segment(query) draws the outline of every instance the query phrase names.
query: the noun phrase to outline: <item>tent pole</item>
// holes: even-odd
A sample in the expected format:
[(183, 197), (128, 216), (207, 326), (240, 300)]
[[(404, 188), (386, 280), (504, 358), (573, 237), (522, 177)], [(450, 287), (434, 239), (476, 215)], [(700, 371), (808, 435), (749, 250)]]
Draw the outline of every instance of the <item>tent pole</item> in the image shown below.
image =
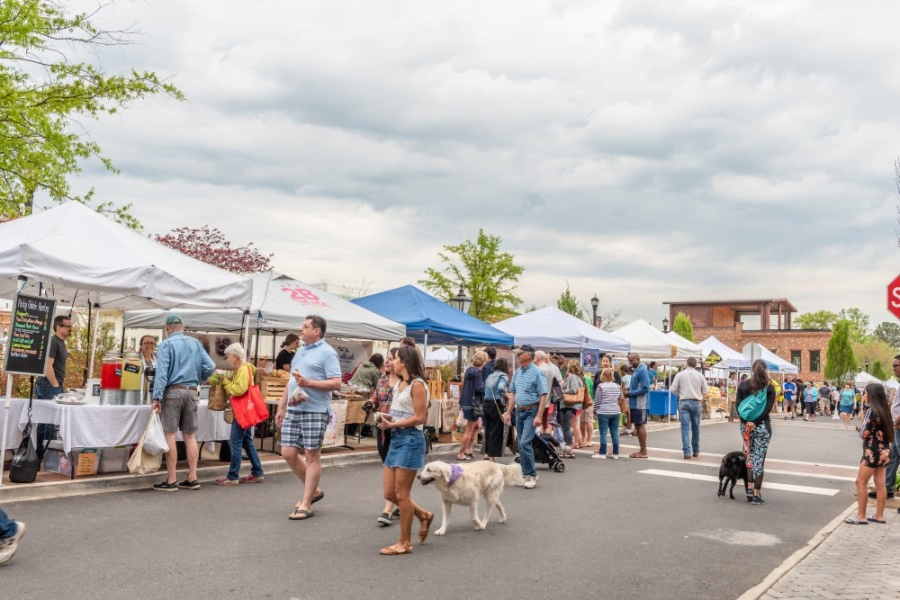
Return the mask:
[(90, 339), (90, 357), (88, 371), (88, 378), (93, 377), (96, 349), (96, 341), (97, 331), (99, 327), (100, 316), (99, 313), (99, 304), (94, 304), (94, 309), (98, 312), (94, 320), (94, 325), (93, 334)]
[(427, 368), (427, 359), (428, 337), (428, 333), (427, 329), (424, 333), (423, 347), (423, 362), (426, 366)]
[[(255, 331), (255, 349), (254, 353), (257, 367), (259, 364), (259, 359), (260, 333), (260, 329), (257, 327)], [(274, 361), (274, 355), (273, 357), (273, 363)]]
[[(88, 344), (90, 347), (90, 341), (92, 338), (92, 306), (90, 300), (88, 300), (88, 322), (87, 326), (88, 334)], [(83, 386), (87, 386), (87, 381), (89, 378), (87, 365), (85, 365), (83, 369)], [(124, 321), (123, 324), (124, 327)]]

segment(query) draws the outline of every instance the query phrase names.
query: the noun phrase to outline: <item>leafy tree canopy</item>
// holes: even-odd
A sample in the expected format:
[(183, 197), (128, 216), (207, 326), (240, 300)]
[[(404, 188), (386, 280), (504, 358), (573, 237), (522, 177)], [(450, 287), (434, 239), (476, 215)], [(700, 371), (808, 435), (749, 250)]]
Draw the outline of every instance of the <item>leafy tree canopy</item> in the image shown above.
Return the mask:
[(830, 381), (844, 381), (848, 379), (852, 379), (857, 371), (857, 362), (851, 344), (850, 338), (851, 322), (844, 320), (840, 320), (835, 323), (826, 351), (825, 377)]
[(476, 241), (467, 240), (457, 245), (445, 245), (439, 255), (443, 268), (429, 268), (425, 270), (426, 278), (418, 282), (444, 300), (452, 299), (461, 287), (472, 300), (469, 313), (479, 319), (493, 322), (515, 315), (514, 309), (523, 302), (516, 294), (516, 285), (525, 268), (515, 264), (512, 253), (500, 251), (501, 238), (480, 230)]
[(261, 254), (254, 246), (252, 242), (245, 246), (233, 247), (220, 230), (205, 225), (200, 228), (183, 227), (174, 229), (168, 234), (155, 236), (156, 241), (196, 259), (234, 273), (243, 274), (267, 271), (271, 269), (270, 262), (271, 254), (267, 256)]
[(676, 333), (689, 341), (694, 342), (693, 327), (689, 317), (684, 312), (679, 312), (675, 317), (672, 329)]
[(557, 307), (561, 310), (581, 320), (584, 320), (585, 316), (575, 296), (571, 293), (569, 284), (567, 280), (566, 284), (566, 288), (560, 295), (557, 301)]
[[(0, 159), (0, 221), (31, 214), (36, 193), (45, 193), (55, 202), (71, 200), (92, 204), (92, 191), (83, 196), (73, 196), (69, 183), (70, 176), (81, 172), (80, 161), (96, 157), (108, 171), (116, 172), (112, 162), (102, 154), (101, 148), (80, 127), (78, 118), (98, 119), (105, 114), (113, 114), (143, 98), (162, 94), (182, 101), (183, 95), (176, 87), (160, 79), (155, 73), (132, 71), (125, 74), (107, 74), (100, 68), (77, 57), (105, 47), (129, 45), (129, 31), (105, 31), (95, 26), (94, 21), (102, 6), (93, 13), (70, 14), (67, 3), (46, 0), (0, 0)], [(94, 207), (120, 222), (139, 230), (141, 225), (130, 212), (130, 205), (118, 207), (108, 200)]]
[(900, 349), (900, 324), (889, 322), (883, 322), (874, 328), (873, 333), (874, 338), (887, 344), (892, 348), (896, 349)]

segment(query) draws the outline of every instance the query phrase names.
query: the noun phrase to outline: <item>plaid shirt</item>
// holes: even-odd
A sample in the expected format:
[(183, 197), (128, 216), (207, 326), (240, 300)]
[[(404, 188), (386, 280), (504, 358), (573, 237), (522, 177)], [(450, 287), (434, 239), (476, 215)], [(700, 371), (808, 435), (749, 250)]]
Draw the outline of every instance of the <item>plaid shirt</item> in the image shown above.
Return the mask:
[(536, 366), (533, 363), (525, 368), (518, 368), (514, 373), (510, 387), (510, 392), (515, 394), (515, 400), (516, 406), (522, 406), (534, 404), (540, 402), (541, 396), (548, 393), (546, 382), (543, 372)]

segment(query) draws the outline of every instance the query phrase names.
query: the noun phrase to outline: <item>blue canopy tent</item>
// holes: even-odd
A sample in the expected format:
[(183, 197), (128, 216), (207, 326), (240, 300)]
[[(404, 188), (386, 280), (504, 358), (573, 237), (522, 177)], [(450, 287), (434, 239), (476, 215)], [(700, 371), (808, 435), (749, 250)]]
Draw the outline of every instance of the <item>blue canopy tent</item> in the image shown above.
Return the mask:
[(479, 344), (503, 346), (514, 346), (514, 337), (503, 332), (478, 319), (460, 311), (446, 303), (411, 285), (401, 287), (354, 300), (354, 303), (368, 310), (398, 323), (405, 325), (408, 335), (425, 344), (449, 344), (469, 346)]

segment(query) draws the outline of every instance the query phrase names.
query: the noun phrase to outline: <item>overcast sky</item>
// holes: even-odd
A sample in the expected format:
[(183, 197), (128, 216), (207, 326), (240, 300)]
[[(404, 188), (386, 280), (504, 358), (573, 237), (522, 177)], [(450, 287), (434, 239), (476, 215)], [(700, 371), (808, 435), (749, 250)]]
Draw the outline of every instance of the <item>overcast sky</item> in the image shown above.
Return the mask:
[(900, 23), (897, 2), (867, 2), (487, 1), (276, 1), (124, 0), (100, 13), (100, 25), (138, 29), (140, 45), (109, 50), (98, 57), (110, 73), (132, 66), (168, 76), (189, 98), (185, 103), (155, 99), (86, 127), (122, 172), (111, 176), (91, 162), (73, 186), (80, 192), (93, 186), (104, 201), (131, 202), (149, 234), (209, 223), (237, 244), (251, 242), (274, 255), (275, 268), (307, 282), (321, 281), (378, 291), (418, 281), (443, 245), (474, 238), (480, 228), (500, 237), (525, 270), (518, 289), (526, 305), (553, 304), (567, 283), (585, 306), (596, 292), (603, 311), (621, 309), (625, 318), (659, 322), (667, 312), (662, 301), (788, 297), (801, 312), (856, 306), (871, 314), (873, 325), (887, 319), (885, 284), (900, 271), (900, 254), (894, 234), (898, 197), (891, 163), (900, 153)]

